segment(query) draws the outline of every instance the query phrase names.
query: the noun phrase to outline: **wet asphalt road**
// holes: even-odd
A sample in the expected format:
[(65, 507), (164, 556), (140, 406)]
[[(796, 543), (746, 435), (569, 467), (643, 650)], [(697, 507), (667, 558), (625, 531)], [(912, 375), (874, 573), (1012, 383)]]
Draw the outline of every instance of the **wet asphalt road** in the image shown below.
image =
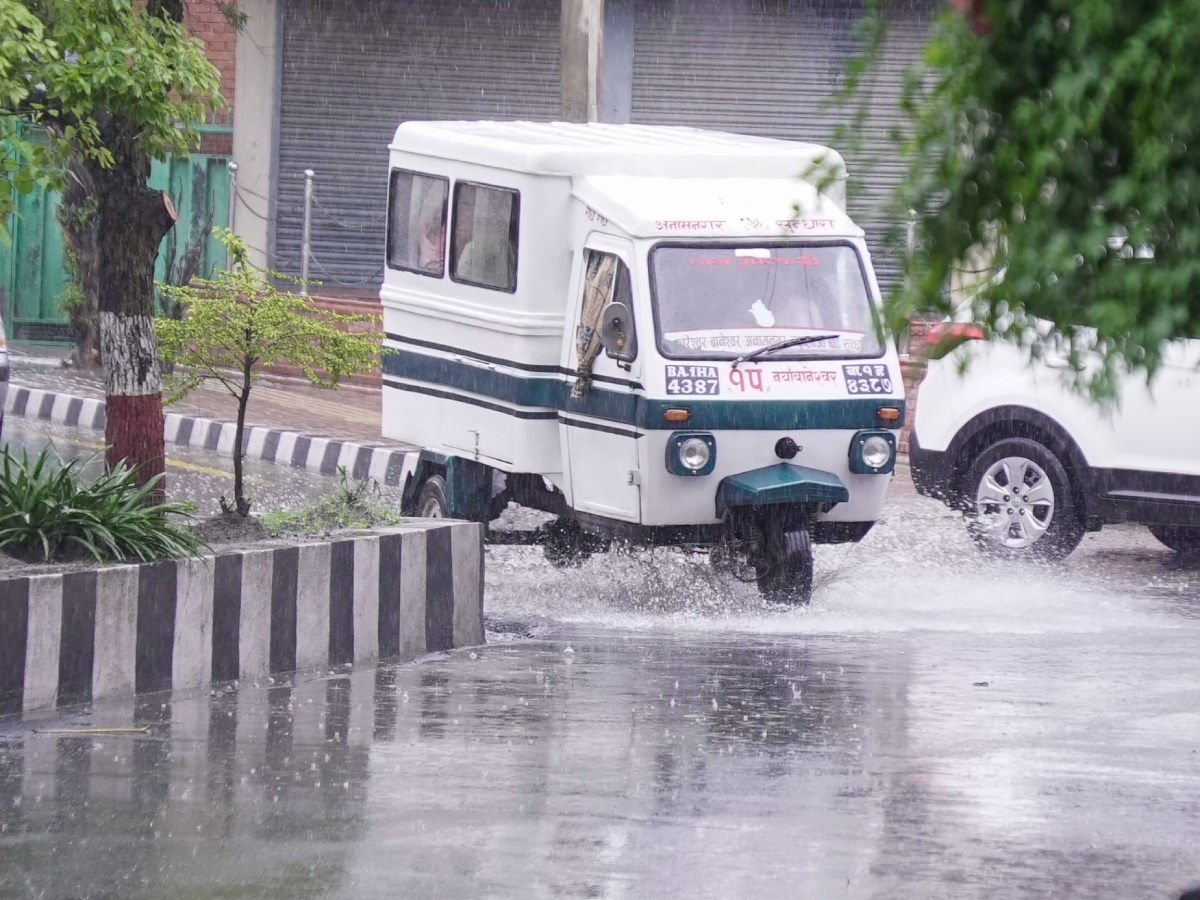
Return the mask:
[[(578, 570), (554, 571), (530, 547), (488, 549), (488, 646), (394, 667), (301, 675), (293, 681), (99, 706), (43, 719), (0, 723), (0, 898), (732, 898), (1168, 898), (1200, 879), (1200, 575), (1134, 527), (1094, 535), (1061, 567), (1016, 566), (983, 561), (942, 508), (898, 491), (881, 525), (858, 547), (819, 548), (816, 598), (807, 610), (766, 606), (748, 586), (713, 576), (699, 558), (669, 551), (598, 556)], [(148, 724), (146, 735), (54, 734), (54, 728)]]

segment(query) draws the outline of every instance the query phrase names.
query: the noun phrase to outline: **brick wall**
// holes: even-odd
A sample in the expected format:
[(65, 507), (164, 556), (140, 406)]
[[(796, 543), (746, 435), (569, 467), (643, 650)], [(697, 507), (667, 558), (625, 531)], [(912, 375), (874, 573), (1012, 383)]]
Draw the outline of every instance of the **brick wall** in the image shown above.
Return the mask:
[[(207, 57), (221, 74), (221, 92), (227, 104), (220, 114), (222, 121), (230, 121), (235, 99), (236, 40), (237, 32), (221, 10), (219, 0), (187, 0), (185, 7), (185, 23), (190, 33), (204, 42)], [(235, 0), (231, 0), (232, 5), (236, 5)]]

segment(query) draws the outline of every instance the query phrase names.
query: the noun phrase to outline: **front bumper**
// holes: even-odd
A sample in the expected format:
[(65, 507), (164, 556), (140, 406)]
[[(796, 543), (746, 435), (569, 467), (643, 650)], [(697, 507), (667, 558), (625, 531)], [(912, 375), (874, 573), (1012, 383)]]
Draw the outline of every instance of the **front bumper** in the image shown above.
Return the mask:
[(920, 446), (917, 434), (913, 432), (909, 440), (909, 462), (914, 485), (920, 494), (946, 502), (951, 501), (953, 474), (953, 466), (948, 454), (943, 451), (926, 450)]
[(794, 464), (780, 463), (775, 465), (726, 477), (719, 483), (716, 495), (716, 515), (719, 520), (731, 509), (738, 507), (760, 508), (788, 504), (805, 504), (832, 505), (850, 500), (849, 492), (841, 480), (833, 473)]

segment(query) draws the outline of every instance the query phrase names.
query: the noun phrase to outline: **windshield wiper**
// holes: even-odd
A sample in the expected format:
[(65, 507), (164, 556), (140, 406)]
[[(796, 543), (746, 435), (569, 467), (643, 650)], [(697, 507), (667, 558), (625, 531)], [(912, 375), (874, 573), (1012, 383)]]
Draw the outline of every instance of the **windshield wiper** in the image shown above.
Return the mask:
[(742, 362), (754, 360), (768, 353), (792, 347), (834, 339), (841, 335), (833, 335), (812, 335), (792, 338), (779, 341), (738, 357), (733, 362), (731, 368), (735, 368)]

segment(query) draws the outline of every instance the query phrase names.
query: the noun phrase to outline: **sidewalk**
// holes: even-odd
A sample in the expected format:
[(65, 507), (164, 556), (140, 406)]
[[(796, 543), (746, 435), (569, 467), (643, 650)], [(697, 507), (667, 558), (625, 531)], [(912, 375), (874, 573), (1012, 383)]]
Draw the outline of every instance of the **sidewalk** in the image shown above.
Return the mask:
[[(297, 432), (317, 437), (390, 445), (381, 435), (381, 393), (380, 389), (347, 384), (335, 390), (317, 388), (300, 379), (285, 379), (267, 375), (256, 382), (252, 390), (247, 415), (247, 425)], [(60, 348), (14, 343), (9, 346), (12, 383), (18, 386), (102, 400), (105, 394), (102, 373), (61, 367), (60, 361), (64, 353)], [(167, 408), (166, 412), (224, 422), (236, 421), (237, 407), (233, 397), (218, 383), (206, 383), (182, 401)]]
[[(385, 486), (402, 486), (417, 465), (417, 447), (381, 439), (381, 388), (345, 385), (335, 391), (314, 387), (303, 381), (267, 375), (258, 381), (252, 390), (242, 445), (246, 458), (332, 476), (342, 469), (357, 481), (372, 479)], [(105, 412), (103, 374), (61, 367), (64, 348), (9, 344), (12, 380), (3, 411), (17, 416), (41, 419), (72, 427), (105, 429)], [(236, 442), (236, 402), (220, 384), (204, 384), (182, 402), (167, 407), (163, 432), (167, 444), (184, 445), (232, 456)]]

